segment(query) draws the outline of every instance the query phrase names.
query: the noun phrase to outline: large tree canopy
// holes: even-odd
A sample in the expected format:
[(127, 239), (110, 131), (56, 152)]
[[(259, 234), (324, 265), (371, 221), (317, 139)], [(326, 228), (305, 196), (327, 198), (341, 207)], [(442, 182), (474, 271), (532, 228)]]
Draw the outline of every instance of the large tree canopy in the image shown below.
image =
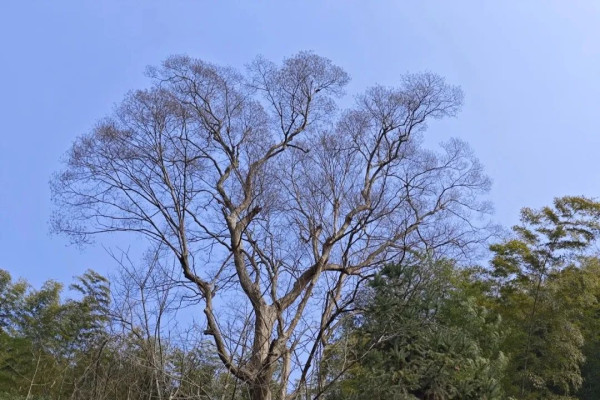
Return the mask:
[[(259, 57), (243, 72), (183, 56), (170, 57), (159, 68), (149, 68), (152, 87), (130, 93), (110, 116), (100, 121), (91, 132), (78, 138), (67, 156), (65, 167), (51, 182), (57, 209), (53, 227), (82, 242), (101, 232), (137, 232), (178, 262), (182, 272), (205, 303), (206, 333), (213, 338), (220, 360), (238, 378), (250, 384), (253, 399), (270, 399), (275, 387), (279, 398), (296, 395), (303, 386), (335, 320), (352, 304), (356, 287), (376, 267), (392, 261), (399, 263), (418, 251), (442, 251), (452, 257), (479, 240), (478, 216), (488, 208), (478, 197), (489, 189), (489, 181), (465, 143), (449, 138), (437, 153), (422, 147), (421, 136), (429, 120), (455, 116), (461, 105), (463, 92), (432, 73), (401, 76), (399, 87), (374, 86), (357, 96), (353, 107), (340, 111), (335, 103), (343, 94), (349, 75), (327, 59), (305, 51), (285, 60), (280, 66)], [(218, 312), (220, 295), (251, 311), (251, 318)], [(292, 370), (298, 371), (299, 381), (292, 389), (289, 379)]]

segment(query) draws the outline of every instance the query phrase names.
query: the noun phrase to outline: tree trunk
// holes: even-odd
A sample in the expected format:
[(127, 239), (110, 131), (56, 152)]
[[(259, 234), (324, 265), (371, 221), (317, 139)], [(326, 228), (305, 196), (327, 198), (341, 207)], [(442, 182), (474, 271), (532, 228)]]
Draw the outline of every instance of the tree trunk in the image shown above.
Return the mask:
[(273, 366), (270, 361), (270, 352), (271, 336), (275, 321), (275, 312), (268, 306), (262, 305), (255, 308), (256, 318), (255, 322), (253, 350), (253, 356), (251, 360), (251, 364), (256, 372), (255, 378), (250, 383), (250, 388), (251, 400), (272, 400), (271, 386), (273, 371)]
[(251, 382), (250, 387), (251, 400), (272, 400), (272, 396), (271, 389), (270, 385), (271, 377), (267, 377), (263, 375), (271, 375), (270, 373), (268, 374), (261, 374), (255, 381)]
[(34, 385), (35, 380), (38, 372), (39, 366), (41, 359), (41, 353), (40, 351), (36, 365), (35, 371), (31, 381), (30, 384), (26, 398), (26, 400), (29, 400), (31, 396), (32, 389)]

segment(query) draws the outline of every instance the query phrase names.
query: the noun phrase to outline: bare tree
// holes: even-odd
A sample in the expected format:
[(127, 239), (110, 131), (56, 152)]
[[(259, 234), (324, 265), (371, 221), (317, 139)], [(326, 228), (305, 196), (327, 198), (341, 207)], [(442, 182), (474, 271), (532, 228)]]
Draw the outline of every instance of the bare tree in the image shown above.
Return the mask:
[[(479, 238), (476, 216), (488, 210), (478, 196), (489, 188), (489, 182), (464, 142), (449, 140), (438, 153), (424, 149), (419, 138), (429, 120), (456, 115), (463, 98), (459, 88), (447, 85), (442, 78), (430, 73), (404, 76), (399, 88), (377, 86), (356, 97), (354, 108), (338, 112), (335, 99), (341, 97), (349, 78), (341, 68), (312, 53), (302, 52), (277, 65), (260, 57), (249, 65), (245, 74), (184, 56), (170, 57), (158, 68), (148, 69), (154, 83), (150, 89), (131, 92), (113, 114), (75, 142), (67, 157), (65, 169), (52, 179), (53, 194), (58, 210), (53, 221), (54, 229), (82, 242), (99, 233), (135, 232), (167, 248), (177, 260), (184, 275), (205, 304), (206, 334), (212, 336), (220, 359), (232, 374), (248, 384), (253, 400), (299, 397), (319, 353), (339, 315), (351, 307), (356, 289), (375, 267), (392, 260), (398, 262), (416, 251), (442, 249), (465, 252)], [(218, 297), (231, 299), (251, 309), (252, 333), (239, 337), (231, 332), (244, 333), (243, 322), (230, 321)]]
[[(140, 398), (172, 399), (181, 398), (210, 399), (214, 397), (209, 386), (215, 375), (223, 375), (220, 370), (209, 375), (207, 370), (212, 368), (212, 364), (208, 362), (208, 357), (200, 358), (211, 346), (207, 345), (206, 340), (201, 340), (201, 331), (191, 330), (196, 324), (192, 321), (182, 325), (176, 314), (190, 311), (189, 299), (177, 282), (177, 273), (171, 266), (161, 265), (160, 250), (154, 250), (146, 254), (142, 262), (145, 267), (141, 267), (131, 259), (127, 252), (111, 253), (119, 266), (119, 273), (111, 279), (113, 291), (112, 323), (113, 333), (112, 338), (124, 346), (125, 351), (121, 351), (117, 356), (122, 363), (131, 366), (126, 387), (136, 390)], [(190, 375), (199, 380), (194, 382)]]

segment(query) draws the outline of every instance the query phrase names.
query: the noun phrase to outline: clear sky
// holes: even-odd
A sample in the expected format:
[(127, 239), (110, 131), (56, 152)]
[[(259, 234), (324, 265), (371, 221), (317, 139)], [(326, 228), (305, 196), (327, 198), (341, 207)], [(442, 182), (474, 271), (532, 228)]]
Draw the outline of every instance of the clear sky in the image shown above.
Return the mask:
[(355, 0), (322, 1), (124, 0), (1, 0), (0, 15), (0, 267), (37, 285), (49, 278), (65, 281), (91, 267), (103, 273), (116, 268), (100, 244), (82, 249), (67, 246), (67, 239), (48, 234), (48, 221), (51, 209), (48, 181), (72, 141), (110, 111), (128, 90), (145, 87), (144, 66), (156, 64), (172, 53), (184, 53), (213, 62), (241, 67), (259, 53), (277, 61), (300, 50), (313, 50), (345, 68), (353, 78), (348, 93), (355, 93), (375, 83), (394, 85), (403, 72), (433, 71), (462, 86), (467, 96), (459, 118), (431, 126), (430, 138), (435, 143), (453, 135), (469, 142), (494, 181), (491, 197), (496, 209), (495, 220), (507, 226), (516, 223), (520, 207), (549, 204), (554, 197), (569, 194), (600, 197), (600, 174), (598, 166), (600, 147), (600, 4), (597, 0), (411, 1)]

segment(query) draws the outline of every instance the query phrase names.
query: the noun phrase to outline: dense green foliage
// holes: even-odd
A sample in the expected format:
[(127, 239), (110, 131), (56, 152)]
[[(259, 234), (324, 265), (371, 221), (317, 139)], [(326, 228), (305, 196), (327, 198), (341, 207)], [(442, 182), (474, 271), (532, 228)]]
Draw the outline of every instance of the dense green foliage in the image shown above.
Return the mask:
[[(347, 333), (334, 349), (329, 362), (335, 361), (334, 369), (348, 368), (344, 379), (328, 397), (334, 399), (497, 399), (502, 397), (499, 378), (504, 371), (506, 359), (499, 347), (502, 334), (500, 319), (478, 304), (478, 299), (471, 295), (472, 277), (470, 271), (459, 271), (451, 262), (424, 260), (422, 264), (408, 266), (394, 265), (386, 266), (373, 282), (371, 295), (362, 318), (352, 324)], [(356, 364), (342, 365), (341, 360), (358, 360)]]
[[(515, 238), (491, 247), (495, 255), (492, 261), (492, 275), (495, 280), (495, 292), (499, 293), (496, 303), (496, 308), (512, 331), (505, 344), (513, 357), (505, 380), (508, 392), (519, 398), (569, 398), (581, 388), (583, 382), (580, 369), (585, 359), (583, 352), (582, 312), (595, 305), (596, 299), (594, 295), (596, 282), (593, 275), (586, 273), (588, 251), (596, 238), (600, 228), (600, 205), (588, 199), (576, 197), (566, 197), (555, 200), (554, 207), (546, 207), (538, 211), (524, 208), (521, 216), (522, 224), (514, 228)], [(590, 288), (578, 288), (578, 282), (584, 277), (588, 278), (582, 283)]]
[(341, 376), (328, 395), (332, 399), (577, 399), (600, 399), (599, 329), (600, 265), (594, 247), (600, 227), (600, 203), (581, 197), (566, 197), (555, 200), (554, 206), (539, 210), (523, 209), (522, 224), (513, 228), (515, 236), (491, 246), (493, 256), (490, 269), (461, 268), (448, 261), (432, 261), (427, 257), (417, 265), (388, 265), (378, 274), (365, 294), (365, 310), (353, 317), (326, 359), (324, 368), (330, 379)]

